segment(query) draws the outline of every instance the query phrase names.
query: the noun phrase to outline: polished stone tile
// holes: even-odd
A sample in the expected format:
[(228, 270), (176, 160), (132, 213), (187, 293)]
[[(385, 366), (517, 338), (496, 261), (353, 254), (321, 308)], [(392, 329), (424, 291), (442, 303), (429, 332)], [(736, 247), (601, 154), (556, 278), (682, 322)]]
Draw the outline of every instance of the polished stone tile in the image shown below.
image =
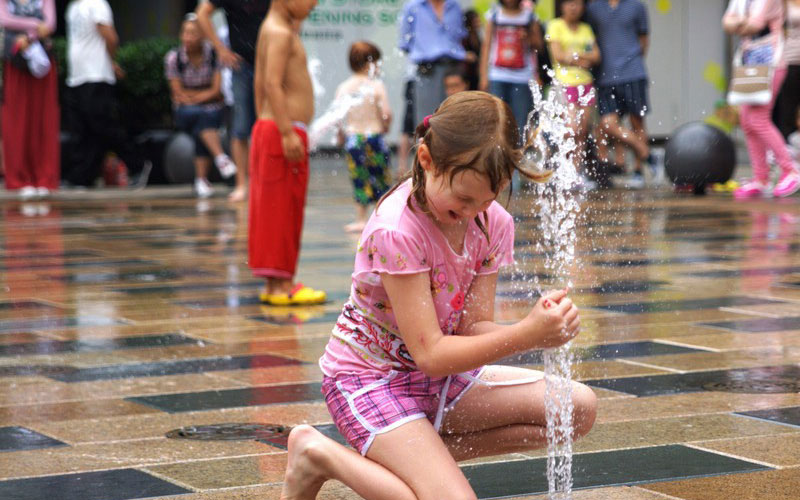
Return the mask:
[(170, 346), (200, 343), (197, 339), (191, 338), (178, 334), (156, 335), (120, 338), (118, 339), (92, 339), (69, 341), (45, 340), (37, 342), (21, 343), (10, 345), (0, 345), (0, 356), (15, 356), (33, 354), (41, 354), (71, 352), (112, 351), (112, 350)]
[(127, 400), (145, 405), (171, 413), (249, 406), (257, 406), (304, 402), (322, 401), (321, 383), (311, 383), (309, 384), (292, 384), (262, 387), (176, 394), (157, 396), (148, 396), (129, 398)]
[(698, 335), (690, 335), (663, 339), (691, 347), (695, 347), (722, 350), (740, 350), (757, 349), (767, 347), (800, 347), (800, 332), (761, 333), (757, 335), (746, 333), (719, 331), (715, 333)]
[(189, 374), (181, 375), (119, 379), (67, 383), (41, 377), (32, 377), (20, 382), (20, 378), (15, 378), (0, 386), (0, 405), (5, 404), (20, 405), (92, 400), (93, 399), (118, 399), (137, 396), (158, 395), (191, 391), (218, 390), (246, 387), (251, 384), (237, 381), (232, 377), (217, 377), (210, 374)]
[(597, 423), (643, 420), (650, 420), (697, 415), (720, 414), (751, 411), (796, 405), (800, 404), (800, 393), (753, 394), (703, 391), (664, 395), (643, 398), (631, 396), (620, 398), (607, 398), (600, 401), (598, 406)]
[(730, 296), (728, 297), (704, 298), (657, 302), (640, 302), (617, 304), (599, 305), (594, 307), (604, 310), (630, 314), (636, 314), (660, 312), (687, 311), (709, 309), (716, 309), (722, 307), (732, 307), (746, 305), (764, 304), (778, 301), (762, 298), (739, 296)]
[(36, 500), (47, 499), (70, 500), (130, 500), (170, 495), (182, 495), (190, 491), (141, 471), (130, 469), (116, 470), (52, 476), (4, 481), (0, 481), (0, 497), (15, 500)]
[(624, 268), (644, 266), (667, 266), (687, 264), (694, 264), (731, 261), (736, 259), (732, 257), (707, 255), (703, 256), (697, 256), (659, 259), (640, 259), (632, 258), (620, 260), (596, 260), (592, 261), (592, 265), (601, 267)]
[(17, 426), (11, 427), (0, 427), (0, 452), (30, 450), (55, 447), (60, 446), (67, 446), (62, 442), (23, 427)]
[(285, 383), (317, 382), (322, 379), (323, 374), (317, 363), (309, 363), (311, 364), (281, 366), (275, 367), (244, 370), (215, 372), (209, 375), (214, 378), (218, 378), (235, 381), (250, 386), (271, 385)]
[[(25, 270), (38, 269), (55, 270), (65, 268), (102, 267), (122, 266), (145, 265), (153, 266), (158, 263), (151, 260), (137, 259), (102, 259), (82, 261), (70, 261), (50, 262), (42, 261), (34, 263), (29, 263), (25, 264)], [(4, 266), (0, 265), (0, 269), (12, 270)]]
[(748, 319), (744, 320), (701, 323), (701, 325), (717, 328), (740, 332), (753, 333), (774, 332), (779, 331), (800, 330), (800, 316), (796, 317), (768, 318)]
[(796, 407), (777, 408), (773, 409), (746, 412), (742, 412), (739, 414), (760, 419), (768, 420), (796, 426), (800, 429), (800, 406), (794, 406)]
[(744, 436), (734, 439), (730, 439), (702, 441), (694, 444), (700, 448), (723, 453), (734, 456), (767, 464), (776, 467), (800, 467), (800, 428), (796, 428), (794, 433), (788, 434), (748, 437)]
[(677, 498), (685, 500), (728, 500), (732, 499), (743, 500), (796, 500), (800, 486), (800, 468), (781, 470), (774, 470), (732, 475), (727, 475), (657, 483), (641, 485), (641, 488), (667, 495), (671, 498)]
[(800, 272), (800, 266), (786, 266), (782, 267), (749, 268), (741, 269), (732, 269), (718, 270), (700, 271), (689, 273), (685, 273), (687, 276), (701, 278), (749, 278), (767, 276), (769, 277), (792, 274)]
[(73, 273), (61, 276), (53, 276), (51, 279), (65, 282), (71, 284), (91, 284), (133, 282), (148, 283), (162, 281), (170, 281), (187, 278), (193, 278), (209, 276), (214, 276), (209, 272), (196, 269), (178, 269), (174, 270), (160, 269), (154, 270), (119, 271), (115, 272), (89, 272)]
[(800, 362), (800, 347), (778, 346), (755, 348), (743, 350), (716, 352), (698, 352), (679, 355), (668, 355), (637, 358), (637, 361), (658, 367), (682, 371), (700, 371), (707, 370), (756, 367), (771, 365), (780, 365)]
[(0, 479), (76, 473), (130, 467), (140, 467), (206, 459), (266, 454), (278, 452), (274, 447), (254, 441), (206, 441), (178, 440), (163, 437), (155, 439), (77, 444), (66, 447), (51, 448), (46, 450), (23, 451), (0, 453)]
[(119, 324), (124, 324), (124, 322), (111, 318), (92, 316), (82, 316), (78, 317), (61, 317), (41, 319), (17, 320), (0, 320), (0, 334), (16, 332), (22, 332), (34, 330), (50, 330), (74, 327), (79, 326), (105, 326)]
[(6, 313), (21, 310), (35, 310), (38, 312), (45, 312), (41, 310), (46, 310), (45, 314), (51, 314), (55, 311), (59, 311), (63, 308), (50, 304), (39, 301), (29, 300), (16, 300), (12, 301), (0, 301), (0, 313)]
[(243, 283), (215, 283), (203, 284), (181, 285), (169, 285), (126, 287), (111, 288), (113, 292), (119, 292), (131, 295), (140, 295), (144, 294), (153, 295), (173, 295), (182, 292), (196, 292), (200, 291), (204, 292), (228, 290), (228, 289), (243, 290), (255, 289), (264, 286), (263, 281), (250, 281)]
[(247, 486), (260, 485), (282, 481), (286, 465), (286, 453), (277, 454), (186, 463), (158, 466), (151, 466), (146, 469), (160, 476), (189, 486), (193, 488), (205, 490)]
[(316, 323), (333, 324), (342, 312), (338, 310), (325, 313), (321, 315), (312, 315), (304, 316), (303, 311), (291, 311), (269, 312), (257, 315), (252, 315), (246, 317), (251, 320), (263, 322), (267, 324), (280, 326), (281, 325), (301, 324)]
[(67, 382), (74, 382), (159, 376), (239, 369), (244, 369), (284, 365), (299, 364), (301, 361), (270, 355), (256, 355), (219, 358), (196, 359), (151, 363), (135, 363), (79, 369), (63, 373), (51, 373), (45, 374), (56, 380)]
[(131, 415), (156, 412), (158, 410), (126, 401), (109, 399), (37, 404), (26, 404), (15, 406), (9, 406), (13, 403), (13, 399), (3, 401), (7, 406), (0, 407), (0, 425), (24, 425), (29, 426), (33, 423), (44, 421), (60, 421), (90, 418), (100, 418), (111, 416)]
[(640, 396), (649, 396), (709, 390), (717, 390), (725, 392), (797, 392), (796, 384), (800, 376), (800, 366), (787, 365), (733, 370), (721, 370), (668, 375), (661, 375), (586, 381), (591, 386), (612, 390)]
[[(573, 445), (576, 453), (594, 452), (617, 449), (636, 448), (682, 443), (695, 443), (705, 441), (747, 437), (752, 436), (793, 436), (798, 430), (769, 422), (755, 420), (732, 414), (709, 414), (651, 420), (645, 419), (597, 423), (590, 433)], [(533, 457), (542, 457), (547, 455), (547, 451), (543, 449), (523, 454)]]
[[(664, 500), (664, 496), (636, 487), (622, 486), (624, 487), (610, 487), (579, 490), (572, 491), (572, 500)], [(551, 500), (548, 494), (519, 497), (511, 497), (511, 500)]]
[[(574, 488), (629, 484), (739, 472), (761, 470), (764, 466), (682, 446), (665, 446), (583, 454), (573, 456)], [(464, 472), (480, 498), (490, 498), (548, 492), (546, 476), (546, 458), (465, 467)]]

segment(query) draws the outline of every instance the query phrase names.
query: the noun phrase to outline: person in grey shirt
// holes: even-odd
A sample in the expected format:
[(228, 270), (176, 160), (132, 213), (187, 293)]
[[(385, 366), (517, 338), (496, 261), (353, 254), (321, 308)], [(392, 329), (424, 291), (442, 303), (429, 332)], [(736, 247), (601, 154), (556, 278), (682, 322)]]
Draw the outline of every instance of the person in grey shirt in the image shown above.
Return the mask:
[[(630, 147), (636, 154), (635, 172), (627, 185), (636, 188), (643, 187), (642, 164), (646, 161), (651, 167), (654, 177), (658, 177), (649, 149), (644, 115), (649, 111), (648, 78), (644, 60), (649, 44), (649, 22), (647, 10), (640, 0), (595, 0), (587, 6), (587, 19), (596, 36), (602, 57), (595, 79), (598, 99), (598, 110), (601, 117), (601, 129), (606, 138)], [(623, 126), (622, 120), (626, 115), (630, 118), (631, 130)]]

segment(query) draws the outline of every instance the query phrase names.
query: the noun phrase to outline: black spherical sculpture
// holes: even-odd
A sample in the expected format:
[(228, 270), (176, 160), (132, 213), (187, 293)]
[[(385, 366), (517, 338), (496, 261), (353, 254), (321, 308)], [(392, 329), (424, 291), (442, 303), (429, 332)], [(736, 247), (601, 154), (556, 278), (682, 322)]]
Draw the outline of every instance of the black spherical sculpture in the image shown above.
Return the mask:
[(195, 152), (195, 142), (191, 135), (181, 132), (174, 134), (167, 144), (164, 151), (164, 167), (167, 179), (172, 183), (191, 183), (195, 176), (194, 162)]
[(694, 185), (695, 193), (702, 194), (707, 184), (727, 182), (732, 176), (736, 162), (736, 155), (734, 143), (729, 136), (718, 128), (702, 122), (691, 122), (678, 128), (667, 142), (665, 152), (665, 168), (667, 174), (675, 185)]

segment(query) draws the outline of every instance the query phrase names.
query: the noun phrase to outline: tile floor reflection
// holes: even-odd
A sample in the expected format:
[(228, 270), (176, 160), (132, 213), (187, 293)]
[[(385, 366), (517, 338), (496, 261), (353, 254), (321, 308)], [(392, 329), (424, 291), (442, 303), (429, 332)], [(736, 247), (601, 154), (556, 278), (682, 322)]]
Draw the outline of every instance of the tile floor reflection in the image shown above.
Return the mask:
[[(0, 204), (0, 498), (17, 500), (278, 499), (286, 460), (285, 441), (281, 436), (235, 441), (168, 439), (167, 432), (184, 427), (247, 423), (287, 426), (308, 423), (339, 440), (322, 400), (317, 360), (343, 301), (347, 298), (356, 240), (342, 229), (352, 216), (350, 187), (342, 166), (335, 161), (314, 159), (299, 279), (329, 292), (329, 303), (309, 308), (267, 307), (257, 301), (259, 285), (247, 269), (246, 205), (229, 205), (222, 196), (200, 205), (190, 197), (128, 199), (86, 196), (86, 200), (54, 200), (31, 207), (11, 200)], [(575, 446), (575, 500), (729, 499), (800, 499), (800, 198), (737, 203), (726, 196), (686, 197), (664, 192), (606, 191), (585, 197), (573, 275), (575, 301), (583, 310), (583, 333), (576, 341), (576, 376), (595, 389), (600, 399), (597, 424), (589, 436)], [(532, 283), (536, 277), (547, 287), (561, 286), (541, 271), (544, 257), (536, 247), (538, 214), (518, 186), (510, 209), (517, 218), (516, 267), (503, 272), (498, 283), (497, 318), (510, 322), (523, 316), (536, 299)], [(462, 467), (481, 498), (545, 499), (544, 454), (535, 451), (468, 462)], [(358, 498), (341, 484), (329, 483), (318, 498), (345, 499)], [(542, 353), (534, 351), (502, 360), (509, 365), (540, 366)]]

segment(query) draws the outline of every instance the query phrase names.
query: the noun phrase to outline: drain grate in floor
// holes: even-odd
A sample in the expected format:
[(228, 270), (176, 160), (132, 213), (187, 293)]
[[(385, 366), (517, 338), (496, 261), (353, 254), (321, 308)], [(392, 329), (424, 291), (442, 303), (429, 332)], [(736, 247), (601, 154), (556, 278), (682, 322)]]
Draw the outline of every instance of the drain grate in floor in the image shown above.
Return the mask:
[(211, 441), (215, 440), (230, 441), (286, 439), (292, 427), (278, 425), (250, 423), (223, 423), (200, 426), (189, 426), (170, 431), (166, 434), (167, 438)]

